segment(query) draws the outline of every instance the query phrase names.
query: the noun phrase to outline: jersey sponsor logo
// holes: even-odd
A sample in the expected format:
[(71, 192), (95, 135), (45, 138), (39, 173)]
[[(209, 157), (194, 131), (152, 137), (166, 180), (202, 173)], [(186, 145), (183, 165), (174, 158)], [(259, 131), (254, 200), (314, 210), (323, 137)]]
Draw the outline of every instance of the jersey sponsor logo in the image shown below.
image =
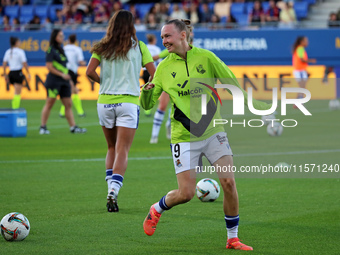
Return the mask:
[(184, 91), (178, 91), (178, 95), (179, 97), (183, 96), (187, 96), (190, 95), (194, 97), (200, 97), (203, 92), (203, 89), (197, 87), (197, 88), (192, 89), (188, 89)]
[(182, 84), (177, 84), (178, 87), (183, 88), (185, 87), (188, 82), (188, 80), (187, 80), (181, 85)]
[(203, 68), (203, 64), (202, 66), (201, 64), (197, 66), (196, 69), (198, 73), (203, 74), (207, 71)]
[(172, 72), (171, 74), (174, 79), (176, 75), (176, 72)]

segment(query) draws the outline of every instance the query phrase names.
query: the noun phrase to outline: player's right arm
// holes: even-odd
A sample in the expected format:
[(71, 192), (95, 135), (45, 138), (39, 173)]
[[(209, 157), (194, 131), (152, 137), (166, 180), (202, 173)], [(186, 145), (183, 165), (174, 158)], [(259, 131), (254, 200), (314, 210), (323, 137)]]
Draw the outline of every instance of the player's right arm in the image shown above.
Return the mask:
[(6, 74), (6, 70), (8, 62), (9, 57), (8, 54), (8, 49), (5, 53), (3, 60), (3, 75), (5, 78), (7, 84), (9, 81), (8, 75)]
[(96, 69), (100, 64), (101, 60), (101, 56), (95, 53), (93, 53), (90, 60), (86, 70), (86, 75), (92, 80), (100, 84), (100, 78), (96, 71)]
[(140, 99), (140, 103), (142, 107), (146, 110), (152, 109), (154, 105), (155, 105), (163, 90), (162, 87), (161, 78), (161, 74), (162, 70), (158, 67), (156, 70), (152, 83), (146, 83), (143, 88), (141, 94)]

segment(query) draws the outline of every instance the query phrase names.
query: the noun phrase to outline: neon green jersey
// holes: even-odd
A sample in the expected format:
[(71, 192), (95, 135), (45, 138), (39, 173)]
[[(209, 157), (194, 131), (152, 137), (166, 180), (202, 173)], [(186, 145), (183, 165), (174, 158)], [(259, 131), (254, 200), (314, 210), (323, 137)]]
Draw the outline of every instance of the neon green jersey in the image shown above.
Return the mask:
[[(195, 47), (190, 45), (192, 49), (188, 51), (186, 61), (176, 54), (172, 53), (158, 65), (156, 72), (152, 81), (156, 86), (150, 90), (142, 90), (140, 101), (143, 109), (151, 109), (155, 104), (163, 90), (169, 95), (172, 104), (171, 121), (171, 142), (173, 143), (197, 141), (206, 139), (214, 134), (225, 131), (222, 125), (213, 127), (213, 119), (221, 119), (217, 100), (215, 99), (216, 110), (208, 121), (201, 113), (201, 97), (203, 90), (199, 83), (200, 79), (204, 83), (208, 81), (210, 86), (213, 88), (217, 78), (224, 84), (232, 84), (238, 86), (242, 91), (245, 97), (245, 102), (247, 102), (247, 94), (240, 86), (235, 76), (229, 68), (213, 53), (207, 50)], [(256, 109), (270, 109), (269, 104), (253, 100), (253, 104)], [(196, 127), (204, 126), (204, 132), (195, 132)]]

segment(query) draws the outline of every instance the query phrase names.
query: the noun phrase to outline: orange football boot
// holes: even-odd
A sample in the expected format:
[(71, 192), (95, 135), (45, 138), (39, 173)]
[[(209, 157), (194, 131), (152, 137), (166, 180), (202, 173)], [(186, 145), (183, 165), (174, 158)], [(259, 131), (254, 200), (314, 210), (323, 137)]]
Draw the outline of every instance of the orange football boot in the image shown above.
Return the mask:
[(148, 235), (150, 236), (153, 235), (156, 229), (156, 226), (161, 216), (161, 214), (157, 212), (153, 205), (152, 205), (148, 214), (143, 223), (144, 232)]
[(227, 249), (244, 250), (252, 250), (254, 249), (250, 246), (248, 246), (240, 242), (239, 238), (235, 237), (237, 238), (232, 238), (228, 239), (226, 247)]

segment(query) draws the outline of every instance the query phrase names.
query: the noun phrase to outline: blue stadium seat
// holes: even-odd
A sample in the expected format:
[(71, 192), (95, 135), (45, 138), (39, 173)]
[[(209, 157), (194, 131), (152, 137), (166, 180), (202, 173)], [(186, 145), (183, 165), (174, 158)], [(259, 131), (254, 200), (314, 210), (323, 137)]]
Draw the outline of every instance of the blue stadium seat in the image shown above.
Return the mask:
[(299, 20), (307, 17), (308, 13), (308, 3), (306, 2), (295, 2), (294, 5), (294, 9), (296, 13), (297, 19)]
[(23, 5), (22, 7), (21, 5), (20, 12), (20, 18), (23, 17), (28, 17), (26, 16), (33, 17), (34, 15), (34, 6), (32, 5)]
[(37, 15), (41, 20), (41, 21), (47, 17), (48, 17), (49, 12), (48, 14), (49, 6), (47, 5), (37, 5), (35, 8), (35, 15)]
[(245, 12), (245, 4), (243, 3), (233, 3), (231, 6), (231, 14), (234, 16), (240, 14), (244, 14)]
[(248, 2), (247, 7), (246, 5), (246, 10), (249, 15), (251, 12), (252, 12), (254, 4), (253, 2)]
[(269, 8), (269, 2), (262, 2), (262, 6), (264, 11), (266, 12)]
[(140, 13), (141, 17), (142, 20), (149, 11), (154, 4), (155, 3), (145, 3), (143, 4), (137, 4), (135, 5), (136, 9)]
[(10, 17), (11, 18), (20, 16), (19, 15), (19, 8), (21, 8), (17, 5), (18, 6), (6, 6), (4, 12), (4, 14)]
[(213, 2), (208, 4), (209, 6), (210, 11), (211, 10), (214, 10), (214, 7), (215, 3)]
[(62, 4), (60, 5), (51, 5), (49, 9), (49, 13), (48, 17), (50, 18), (52, 22), (55, 21), (56, 17), (56, 10), (59, 10), (57, 9), (61, 10), (63, 9), (63, 5)]
[(20, 18), (19, 19), (21, 24), (28, 24), (33, 18), (33, 16), (20, 16)]
[(316, 2), (316, 0), (303, 0), (309, 4), (309, 5), (317, 3)]
[(238, 24), (241, 26), (247, 26), (248, 24), (248, 14), (236, 14), (235, 16), (234, 14), (235, 19), (236, 19)]

